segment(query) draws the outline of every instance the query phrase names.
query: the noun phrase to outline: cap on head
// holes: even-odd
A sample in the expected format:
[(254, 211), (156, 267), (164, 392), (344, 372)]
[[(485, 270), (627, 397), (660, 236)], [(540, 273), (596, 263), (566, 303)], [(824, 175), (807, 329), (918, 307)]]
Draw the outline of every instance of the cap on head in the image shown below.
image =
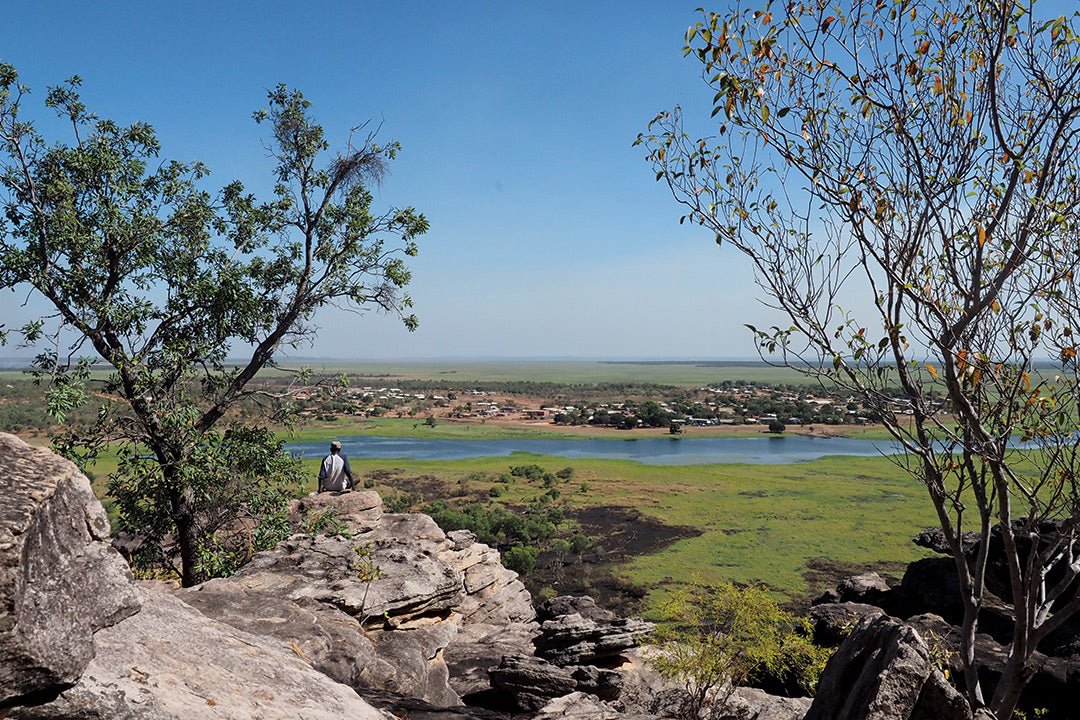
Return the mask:
[(342, 446), (341, 442), (336, 440), (331, 442), (330, 446), (331, 450), (339, 450), (343, 447)]

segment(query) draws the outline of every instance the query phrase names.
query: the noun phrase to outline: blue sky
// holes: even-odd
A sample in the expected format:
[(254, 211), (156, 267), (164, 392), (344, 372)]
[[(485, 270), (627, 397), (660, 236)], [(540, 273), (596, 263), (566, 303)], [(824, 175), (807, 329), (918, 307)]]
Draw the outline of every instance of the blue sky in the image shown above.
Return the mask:
[[(329, 310), (318, 318), (322, 334), (302, 355), (349, 358), (522, 357), (748, 357), (755, 354), (745, 323), (762, 324), (773, 318), (757, 302), (749, 265), (732, 251), (717, 248), (708, 233), (678, 225), (679, 210), (631, 142), (657, 111), (678, 103), (707, 115), (710, 97), (692, 61), (681, 57), (682, 34), (697, 18), (694, 3), (656, 2), (390, 2), (231, 3), (8, 2), (2, 8), (0, 60), (14, 64), (39, 101), (48, 86), (76, 73), (84, 79), (84, 99), (94, 112), (124, 122), (143, 120), (157, 127), (165, 157), (206, 162), (216, 186), (237, 178), (259, 192), (268, 190), (271, 170), (250, 113), (263, 105), (266, 90), (282, 81), (305, 92), (333, 143), (345, 140), (349, 128), (368, 120), (383, 123), (382, 138), (400, 140), (403, 150), (378, 194), (380, 206), (413, 205), (431, 220), (410, 285), (421, 327), (410, 334), (395, 320), (372, 313), (360, 318)], [(41, 306), (21, 307), (23, 295), (0, 294), (0, 320), (13, 325)]]

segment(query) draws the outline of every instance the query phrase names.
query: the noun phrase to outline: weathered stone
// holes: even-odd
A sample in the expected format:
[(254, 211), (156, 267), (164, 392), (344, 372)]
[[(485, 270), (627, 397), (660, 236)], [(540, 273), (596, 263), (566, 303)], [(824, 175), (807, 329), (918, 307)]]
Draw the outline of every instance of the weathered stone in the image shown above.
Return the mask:
[(381, 497), (374, 491), (354, 491), (339, 493), (315, 493), (291, 502), (289, 515), (293, 526), (297, 532), (308, 533), (313, 525), (320, 518), (327, 518), (332, 516), (335, 521), (342, 524), (353, 534), (361, 534), (378, 524), (383, 514)]
[(16, 709), (10, 717), (21, 720), (179, 720), (202, 717), (325, 720), (385, 720), (386, 716), (361, 699), (353, 690), (310, 668), (296, 653), (287, 651), (278, 644), (207, 618), (162, 588), (144, 587), (142, 610), (112, 627), (101, 630), (95, 636), (97, 653), (77, 683), (48, 705)]
[(899, 595), (902, 612), (904, 616), (926, 613), (933, 613), (946, 618), (951, 622), (959, 622), (963, 614), (959, 582), (955, 561), (951, 558), (937, 557), (919, 559), (908, 565), (901, 582)]
[[(1073, 717), (1076, 713), (1077, 689), (1080, 685), (1080, 665), (1075, 658), (1058, 658), (1035, 652), (1029, 662), (1031, 676), (1021, 693), (1020, 706), (1029, 710), (1037, 708), (1047, 711), (1049, 717)], [(910, 617), (907, 622), (918, 630), (921, 636), (937, 646), (937, 655), (945, 659), (955, 677), (962, 677), (963, 671), (960, 660), (958, 631), (942, 618), (931, 613)], [(985, 691), (992, 691), (998, 682), (1008, 657), (1008, 646), (995, 641), (990, 635), (979, 633), (975, 637), (976, 653), (979, 663), (978, 673)]]
[(653, 625), (635, 618), (619, 619), (605, 624), (586, 619), (577, 614), (571, 614), (541, 623), (541, 633), (534, 641), (537, 655), (559, 665), (571, 665), (594, 664), (599, 661), (617, 656), (621, 651), (637, 646), (653, 630)]
[(94, 632), (118, 622), (139, 610), (139, 601), (128, 566), (108, 542), (110, 528), (105, 512), (93, 493), (86, 477), (71, 463), (44, 449), (31, 447), (14, 436), (0, 433), (0, 588), (0, 707), (48, 698), (75, 683), (94, 655)]
[(884, 615), (884, 611), (877, 607), (870, 605), (858, 603), (828, 603), (812, 606), (808, 613), (808, 618), (813, 626), (813, 640), (815, 644), (827, 647), (836, 647), (847, 637), (861, 619), (869, 615), (876, 616)]
[(530, 655), (534, 650), (532, 642), (539, 628), (535, 623), (526, 624), (496, 625), (469, 623), (461, 626), (455, 636), (449, 641), (443, 656), (449, 671), (449, 684), (462, 698), (489, 690), (491, 686), (488, 669), (499, 662), (503, 656)]
[(945, 713), (934, 717), (938, 720), (970, 720), (971, 712), (963, 698), (944, 681), (932, 660), (927, 645), (912, 627), (888, 616), (867, 616), (862, 620), (829, 660), (819, 682), (817, 692), (804, 720), (907, 720), (925, 715), (931, 709), (924, 704), (931, 704), (933, 711)]
[(627, 715), (618, 711), (595, 697), (581, 692), (575, 692), (550, 701), (541, 708), (533, 720), (653, 720), (656, 716), (634, 715)]
[[(450, 568), (417, 545), (371, 537), (374, 532), (361, 539), (298, 535), (281, 542), (273, 549), (259, 553), (228, 582), (246, 590), (263, 592), (293, 599), (306, 598), (332, 604), (363, 622), (371, 618), (381, 618), (393, 626), (416, 616), (446, 613), (459, 604), (463, 596), (460, 577)], [(378, 574), (370, 581), (360, 576), (367, 561)]]
[(609, 610), (599, 607), (594, 599), (588, 596), (557, 596), (541, 603), (537, 608), (537, 619), (541, 622), (558, 618), (566, 615), (577, 614), (586, 619), (601, 622), (610, 622), (616, 620), (616, 615)]
[(496, 624), (531, 623), (536, 619), (531, 596), (516, 574), (502, 565), (500, 555), (495, 549), (475, 541), (475, 536), (470, 531), (460, 530), (447, 534), (445, 542), (433, 549), (438, 558), (463, 575), (463, 586), (466, 596), (458, 608), (466, 623)]
[(614, 700), (618, 698), (624, 685), (624, 679), (622, 673), (616, 670), (595, 667), (588, 664), (588, 666), (579, 666), (572, 669), (572, 676), (577, 683), (576, 687), (577, 691), (584, 692), (604, 700)]
[(836, 585), (841, 602), (847, 602), (860, 603), (881, 606), (892, 590), (883, 578), (876, 571), (848, 577)]
[(551, 699), (571, 693), (577, 688), (577, 682), (569, 670), (558, 667), (542, 659), (531, 656), (509, 656), (503, 658), (498, 666), (490, 670), (492, 686), (512, 694), (520, 709), (528, 711), (537, 711)]
[(710, 720), (802, 720), (811, 705), (812, 699), (803, 697), (798, 698), (782, 697), (771, 695), (762, 690), (754, 688), (738, 687), (718, 707), (713, 709), (710, 715)]

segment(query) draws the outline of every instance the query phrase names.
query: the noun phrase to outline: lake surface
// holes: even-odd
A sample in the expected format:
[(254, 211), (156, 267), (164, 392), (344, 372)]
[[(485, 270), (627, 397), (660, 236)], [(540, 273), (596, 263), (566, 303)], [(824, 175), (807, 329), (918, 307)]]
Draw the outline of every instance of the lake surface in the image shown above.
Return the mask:
[[(892, 442), (838, 438), (820, 438), (793, 435), (777, 437), (647, 438), (629, 439), (561, 439), (463, 440), (356, 436), (339, 438), (346, 456), (357, 458), (433, 460), (454, 460), (485, 457), (506, 457), (518, 452), (534, 453), (571, 458), (621, 459), (656, 465), (690, 465), (723, 463), (786, 464), (809, 461), (829, 455), (872, 456), (895, 453), (897, 449)], [(330, 437), (327, 442), (286, 444), (286, 450), (307, 458), (321, 458), (326, 454)]]

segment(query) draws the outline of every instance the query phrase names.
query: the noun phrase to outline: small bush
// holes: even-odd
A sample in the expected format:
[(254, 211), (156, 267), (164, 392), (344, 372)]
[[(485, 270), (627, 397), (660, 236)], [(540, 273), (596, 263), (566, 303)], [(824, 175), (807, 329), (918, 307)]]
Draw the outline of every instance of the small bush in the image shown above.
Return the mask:
[(535, 567), (539, 553), (539, 549), (533, 546), (516, 546), (502, 553), (502, 564), (509, 569), (523, 575), (528, 573)]
[(384, 509), (390, 513), (403, 513), (410, 512), (414, 505), (418, 504), (422, 499), (419, 493), (413, 492), (407, 492), (387, 496), (383, 500)]
[(366, 490), (375, 487), (376, 483), (375, 479), (370, 477), (366, 477), (363, 482), (363, 486)]
[(681, 681), (688, 695), (688, 716), (696, 717), (714, 690), (732, 690), (754, 676), (763, 675), (788, 679), (804, 692), (813, 693), (830, 651), (813, 645), (807, 638), (806, 621), (798, 619), (781, 609), (763, 586), (739, 587), (731, 583), (712, 585), (695, 583), (676, 593), (663, 610), (665, 623), (655, 637), (662, 650), (652, 662), (658, 671), (667, 678)]
[(568, 480), (572, 478), (575, 470), (571, 467), (566, 467), (556, 472), (555, 474), (559, 479)]

